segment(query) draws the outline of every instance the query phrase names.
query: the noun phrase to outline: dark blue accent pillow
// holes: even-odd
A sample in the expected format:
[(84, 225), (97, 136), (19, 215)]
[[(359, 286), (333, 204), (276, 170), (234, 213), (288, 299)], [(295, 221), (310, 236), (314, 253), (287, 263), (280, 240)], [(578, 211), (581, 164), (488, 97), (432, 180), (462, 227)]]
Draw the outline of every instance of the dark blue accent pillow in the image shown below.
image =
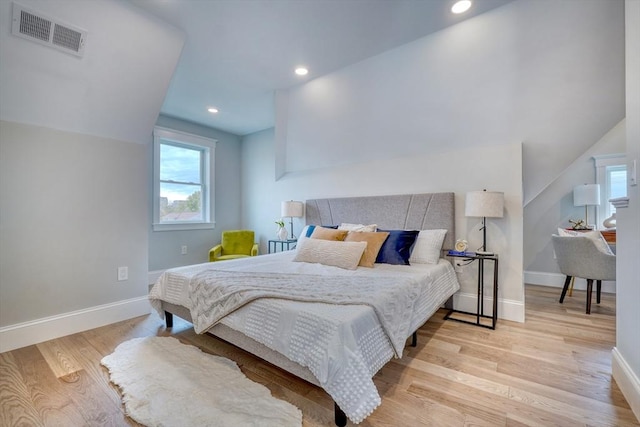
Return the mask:
[(375, 263), (384, 263), (398, 265), (410, 265), (409, 260), (411, 254), (411, 250), (419, 233), (419, 230), (386, 230), (378, 229), (379, 232), (388, 232), (389, 234), (378, 253)]

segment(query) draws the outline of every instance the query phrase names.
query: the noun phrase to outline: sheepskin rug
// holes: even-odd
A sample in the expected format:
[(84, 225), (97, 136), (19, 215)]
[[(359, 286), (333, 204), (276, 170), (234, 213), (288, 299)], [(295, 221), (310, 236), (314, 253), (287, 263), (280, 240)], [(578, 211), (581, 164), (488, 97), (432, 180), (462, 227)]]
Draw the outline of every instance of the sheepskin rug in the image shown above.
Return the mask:
[(148, 426), (174, 426), (178, 427), (201, 426), (233, 427), (244, 426), (276, 427), (291, 426), (301, 427), (302, 421), (301, 411), (291, 404), (272, 397), (269, 389), (246, 378), (236, 364), (231, 360), (205, 353), (196, 347), (183, 344), (173, 337), (147, 337), (132, 339), (119, 345), (112, 354), (103, 358), (101, 362), (109, 371), (111, 381), (122, 390), (126, 414), (139, 423)]

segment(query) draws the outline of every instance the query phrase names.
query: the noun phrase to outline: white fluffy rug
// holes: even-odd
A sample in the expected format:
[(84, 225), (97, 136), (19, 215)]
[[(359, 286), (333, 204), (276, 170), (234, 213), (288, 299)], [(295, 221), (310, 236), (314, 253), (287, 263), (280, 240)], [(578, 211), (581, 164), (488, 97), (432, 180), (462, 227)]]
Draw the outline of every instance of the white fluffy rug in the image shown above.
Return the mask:
[(111, 381), (121, 389), (127, 415), (145, 426), (177, 426), (181, 427), (196, 426), (216, 426), (223, 427), (256, 426), (265, 427), (302, 426), (302, 412), (292, 404), (273, 398), (267, 388), (246, 378), (234, 362), (225, 358), (208, 354), (193, 346), (183, 344), (173, 337), (147, 337), (129, 340), (119, 345), (112, 354), (103, 358), (101, 362), (109, 371)]

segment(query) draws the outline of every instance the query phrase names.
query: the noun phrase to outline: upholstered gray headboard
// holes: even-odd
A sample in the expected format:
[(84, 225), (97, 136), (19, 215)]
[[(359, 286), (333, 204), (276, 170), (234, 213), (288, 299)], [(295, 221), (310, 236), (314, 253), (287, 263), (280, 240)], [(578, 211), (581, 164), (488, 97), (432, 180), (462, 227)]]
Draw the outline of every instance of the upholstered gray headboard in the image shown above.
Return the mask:
[(380, 229), (404, 229), (413, 230), (436, 229), (448, 229), (442, 249), (453, 249), (455, 240), (455, 202), (454, 193), (425, 193), (417, 194), (319, 199), (306, 200), (306, 224), (337, 225), (345, 223), (377, 224)]

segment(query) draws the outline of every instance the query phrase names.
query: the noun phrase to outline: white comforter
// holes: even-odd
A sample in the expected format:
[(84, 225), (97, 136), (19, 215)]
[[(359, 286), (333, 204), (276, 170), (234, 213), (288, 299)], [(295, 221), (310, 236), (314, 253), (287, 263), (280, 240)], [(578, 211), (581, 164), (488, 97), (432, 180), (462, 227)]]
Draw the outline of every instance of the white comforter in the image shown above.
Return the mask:
[[(206, 288), (207, 278), (223, 276), (233, 272), (241, 272), (239, 276), (258, 276), (278, 283), (290, 281), (281, 274), (325, 276), (324, 283), (346, 280), (360, 287), (375, 287), (375, 282), (388, 288), (394, 283), (409, 284), (407, 294), (411, 300), (410, 308), (403, 304), (405, 326), (393, 325), (390, 319), (381, 321), (378, 315), (380, 311), (360, 300), (353, 305), (339, 305), (316, 302), (305, 302), (274, 298), (261, 298), (248, 303), (220, 320), (224, 324), (239, 331), (309, 369), (316, 377), (321, 385), (354, 423), (360, 423), (382, 402), (371, 377), (394, 355), (394, 345), (384, 329), (395, 329), (396, 355), (400, 355), (403, 342), (409, 334), (427, 320), (448, 297), (460, 288), (450, 262), (442, 260), (436, 265), (399, 266), (378, 264), (373, 269), (360, 267), (354, 271), (314, 264), (292, 262), (293, 252), (284, 253), (172, 269), (164, 273), (153, 288), (150, 295), (152, 304), (160, 312), (160, 300), (184, 306), (191, 310), (193, 319), (205, 316), (206, 322), (200, 325), (203, 331), (212, 326), (219, 318), (207, 311), (206, 295), (221, 295)], [(193, 291), (198, 290), (199, 297)]]

